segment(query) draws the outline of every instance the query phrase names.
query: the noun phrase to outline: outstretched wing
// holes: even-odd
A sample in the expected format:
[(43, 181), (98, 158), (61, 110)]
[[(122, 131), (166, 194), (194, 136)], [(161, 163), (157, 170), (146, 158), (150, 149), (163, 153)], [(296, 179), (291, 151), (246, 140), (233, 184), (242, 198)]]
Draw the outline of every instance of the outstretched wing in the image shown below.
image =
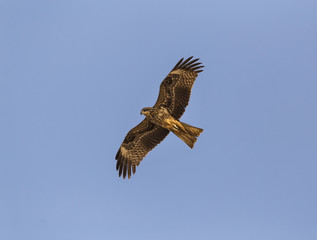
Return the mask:
[(142, 122), (128, 132), (116, 155), (115, 159), (117, 160), (116, 168), (119, 172), (119, 178), (123, 173), (123, 178), (125, 178), (127, 174), (130, 179), (131, 176), (131, 169), (134, 174), (138, 165), (147, 154), (150, 151), (165, 138), (169, 134), (169, 130), (163, 128), (150, 122), (146, 117)]
[(159, 95), (157, 101), (154, 106), (155, 107), (163, 106), (168, 108), (171, 114), (174, 118), (178, 120), (182, 115), (185, 111), (185, 109), (189, 102), (192, 87), (199, 72), (203, 72), (201, 63), (197, 63), (198, 59), (190, 60), (194, 57), (191, 57), (183, 61), (183, 58), (178, 62), (167, 76), (162, 82), (160, 86), (160, 90)]

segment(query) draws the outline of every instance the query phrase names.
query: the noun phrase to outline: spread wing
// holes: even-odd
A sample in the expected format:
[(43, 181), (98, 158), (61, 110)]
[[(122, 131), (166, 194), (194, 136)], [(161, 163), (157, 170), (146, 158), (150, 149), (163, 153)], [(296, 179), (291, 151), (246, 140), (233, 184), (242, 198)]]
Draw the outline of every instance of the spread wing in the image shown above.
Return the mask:
[(131, 176), (131, 169), (134, 174), (138, 165), (147, 154), (150, 151), (165, 138), (169, 134), (169, 130), (163, 128), (150, 122), (146, 117), (142, 122), (128, 132), (116, 155), (117, 164), (116, 168), (119, 172), (119, 178), (123, 173), (123, 178), (125, 178), (127, 174), (130, 179)]
[(154, 107), (164, 106), (168, 108), (171, 114), (174, 118), (178, 120), (182, 115), (185, 111), (185, 109), (189, 102), (192, 87), (199, 72), (202, 72), (201, 68), (205, 67), (198, 62), (197, 64), (198, 59), (190, 60), (194, 57), (191, 57), (183, 61), (183, 58), (178, 62), (167, 76), (162, 82), (160, 86), (160, 90), (159, 95)]

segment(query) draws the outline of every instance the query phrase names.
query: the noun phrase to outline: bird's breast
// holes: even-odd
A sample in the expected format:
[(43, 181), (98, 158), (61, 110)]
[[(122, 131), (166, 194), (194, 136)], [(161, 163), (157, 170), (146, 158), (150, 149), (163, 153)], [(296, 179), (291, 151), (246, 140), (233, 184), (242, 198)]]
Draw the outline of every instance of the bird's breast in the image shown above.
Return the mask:
[(149, 118), (149, 120), (153, 123), (158, 125), (167, 129), (170, 129), (173, 124), (176, 120), (171, 116), (166, 108), (158, 108), (150, 114), (152, 115)]

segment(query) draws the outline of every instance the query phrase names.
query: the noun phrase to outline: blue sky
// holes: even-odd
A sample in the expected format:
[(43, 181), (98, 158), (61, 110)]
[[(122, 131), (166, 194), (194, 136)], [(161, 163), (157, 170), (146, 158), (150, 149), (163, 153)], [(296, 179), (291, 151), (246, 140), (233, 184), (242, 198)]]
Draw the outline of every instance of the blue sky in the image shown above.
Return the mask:
[[(240, 240), (253, 239), (262, 240), (299, 239), (312, 240), (317, 238), (317, 66), (317, 1), (269, 1), (185, 1), (102, 1), (98, 0), (28, 1), (0, 1), (0, 189), (0, 239), (13, 240), (114, 239), (195, 239)], [(172, 133), (144, 159), (131, 180), (118, 178), (114, 157), (126, 133), (144, 118), (138, 114), (143, 107), (154, 105), (157, 97), (160, 83), (179, 59), (193, 55), (200, 58), (206, 67), (194, 85), (191, 100), (182, 121), (205, 129), (192, 151)]]

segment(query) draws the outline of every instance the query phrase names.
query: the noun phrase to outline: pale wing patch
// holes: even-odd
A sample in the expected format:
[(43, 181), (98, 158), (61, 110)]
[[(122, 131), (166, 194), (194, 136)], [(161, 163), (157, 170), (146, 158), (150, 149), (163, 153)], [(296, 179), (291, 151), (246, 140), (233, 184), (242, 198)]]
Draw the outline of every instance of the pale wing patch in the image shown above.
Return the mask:
[(124, 157), (128, 157), (130, 155), (128, 150), (127, 150), (121, 146), (121, 152)]
[(170, 74), (180, 74), (184, 72), (184, 70), (180, 69), (176, 69), (178, 70), (171, 71)]

